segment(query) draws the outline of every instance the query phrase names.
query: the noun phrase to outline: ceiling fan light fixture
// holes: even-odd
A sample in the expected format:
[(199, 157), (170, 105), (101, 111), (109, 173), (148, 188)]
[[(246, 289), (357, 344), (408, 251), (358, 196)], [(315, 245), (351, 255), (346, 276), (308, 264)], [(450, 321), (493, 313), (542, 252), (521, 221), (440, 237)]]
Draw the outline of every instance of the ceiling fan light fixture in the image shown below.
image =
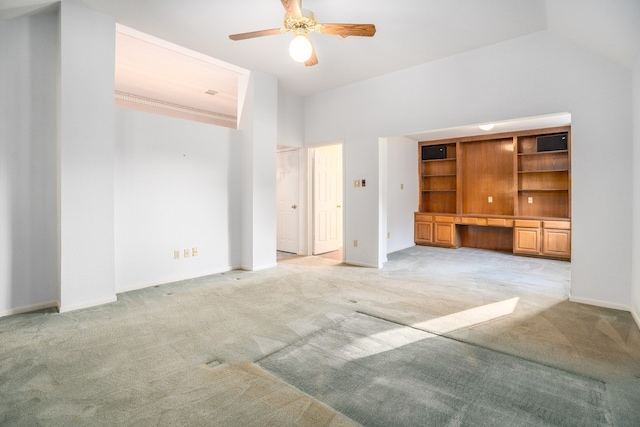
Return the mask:
[(302, 63), (307, 61), (311, 57), (313, 50), (310, 40), (308, 39), (306, 35), (296, 35), (290, 44), (289, 48), (289, 52), (290, 56), (294, 61)]

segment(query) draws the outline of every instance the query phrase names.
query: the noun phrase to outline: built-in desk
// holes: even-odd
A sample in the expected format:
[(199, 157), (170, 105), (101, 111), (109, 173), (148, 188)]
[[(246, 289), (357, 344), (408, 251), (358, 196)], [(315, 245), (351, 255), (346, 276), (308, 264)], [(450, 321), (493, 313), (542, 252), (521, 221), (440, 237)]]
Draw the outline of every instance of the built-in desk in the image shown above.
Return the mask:
[(570, 259), (571, 253), (571, 225), (570, 220), (562, 219), (536, 218), (526, 218), (509, 216), (487, 215), (462, 215), (454, 214), (448, 215), (417, 212), (414, 215), (414, 237), (416, 244), (438, 246), (454, 248), (463, 247), (470, 247), (506, 251), (521, 255), (528, 255), (564, 259)]

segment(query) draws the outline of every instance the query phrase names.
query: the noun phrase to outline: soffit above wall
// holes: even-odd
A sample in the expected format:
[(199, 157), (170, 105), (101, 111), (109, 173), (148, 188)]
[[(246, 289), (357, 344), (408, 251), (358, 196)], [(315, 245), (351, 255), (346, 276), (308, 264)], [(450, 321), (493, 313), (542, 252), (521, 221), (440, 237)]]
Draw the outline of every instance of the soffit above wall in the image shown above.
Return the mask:
[(234, 128), (237, 126), (239, 83), (247, 71), (136, 31), (118, 24), (116, 36), (115, 91), (116, 105), (124, 107)]
[(548, 26), (550, 30), (579, 44), (618, 64), (631, 69), (640, 55), (640, 1), (636, 0), (568, 0), (561, 1), (555, 0), (546, 0)]
[(571, 124), (571, 114), (567, 113), (559, 113), (497, 122), (493, 122), (494, 127), (487, 131), (483, 131), (478, 126), (485, 123), (472, 124), (450, 128), (431, 130), (403, 136), (416, 141), (432, 141), (450, 138), (460, 138), (464, 137), (507, 132), (513, 132), (534, 129), (540, 129), (567, 126)]

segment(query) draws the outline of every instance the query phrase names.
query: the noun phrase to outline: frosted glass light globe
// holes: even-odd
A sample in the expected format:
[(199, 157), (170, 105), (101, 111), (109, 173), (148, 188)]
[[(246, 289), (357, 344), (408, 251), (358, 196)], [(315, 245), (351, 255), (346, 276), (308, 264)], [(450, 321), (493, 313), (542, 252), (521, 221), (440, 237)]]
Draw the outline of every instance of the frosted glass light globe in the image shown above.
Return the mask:
[(311, 57), (313, 48), (308, 38), (304, 35), (297, 35), (290, 44), (289, 48), (289, 52), (290, 56), (294, 61), (299, 62), (305, 62)]

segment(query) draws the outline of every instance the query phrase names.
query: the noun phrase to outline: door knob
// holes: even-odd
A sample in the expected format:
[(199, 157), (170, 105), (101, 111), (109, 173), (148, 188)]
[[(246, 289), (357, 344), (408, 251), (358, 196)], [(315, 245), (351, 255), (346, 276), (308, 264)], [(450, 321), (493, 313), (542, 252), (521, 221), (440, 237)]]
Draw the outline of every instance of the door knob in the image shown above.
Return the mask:
[(336, 205), (336, 208), (341, 208), (341, 205)]

